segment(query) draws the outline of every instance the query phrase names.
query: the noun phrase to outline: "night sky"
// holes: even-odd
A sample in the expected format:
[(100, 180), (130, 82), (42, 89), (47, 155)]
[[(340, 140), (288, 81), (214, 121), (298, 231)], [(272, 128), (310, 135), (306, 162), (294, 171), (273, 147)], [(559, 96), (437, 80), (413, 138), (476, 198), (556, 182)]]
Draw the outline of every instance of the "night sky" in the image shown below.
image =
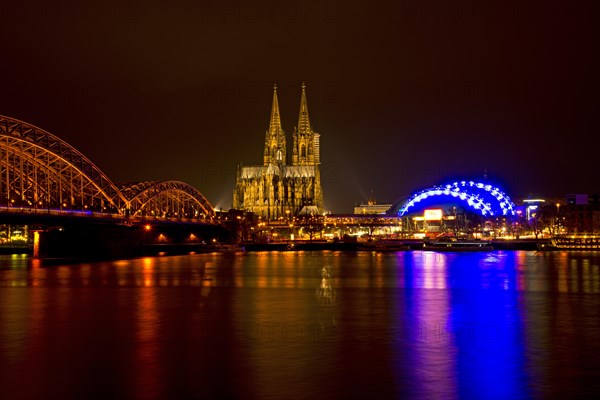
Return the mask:
[(366, 201), (371, 193), (378, 202), (393, 202), (417, 190), (458, 176), (482, 177), (486, 169), (490, 179), (501, 183), (511, 197), (543, 196), (562, 197), (567, 193), (600, 193), (598, 130), (598, 14), (590, 2), (554, 1), (375, 1), (264, 1), (242, 2), (156, 2), (2, 1), (0, 7), (0, 114), (20, 119), (52, 132), (81, 151), (117, 183), (147, 180), (180, 180), (196, 186), (216, 207), (230, 208), (237, 164), (261, 164), (265, 132), (268, 127), (273, 83), (277, 82), (283, 126), (290, 146), (298, 116), (301, 82), (306, 82), (311, 124), (321, 135), (322, 176), (326, 209), (339, 213), (351, 212), (354, 203)]

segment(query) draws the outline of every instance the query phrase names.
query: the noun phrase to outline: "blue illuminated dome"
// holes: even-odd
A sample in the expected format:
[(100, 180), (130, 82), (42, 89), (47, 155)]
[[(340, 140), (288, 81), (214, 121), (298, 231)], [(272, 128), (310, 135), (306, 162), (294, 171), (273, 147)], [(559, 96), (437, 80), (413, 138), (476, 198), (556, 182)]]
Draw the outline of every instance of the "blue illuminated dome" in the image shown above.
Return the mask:
[(461, 181), (449, 184), (437, 186), (420, 191), (411, 196), (398, 210), (398, 215), (403, 217), (411, 208), (416, 209), (419, 203), (427, 199), (444, 200), (444, 197), (459, 202), (480, 215), (488, 217), (493, 216), (514, 216), (516, 207), (507, 195), (496, 187), (479, 182), (469, 181)]

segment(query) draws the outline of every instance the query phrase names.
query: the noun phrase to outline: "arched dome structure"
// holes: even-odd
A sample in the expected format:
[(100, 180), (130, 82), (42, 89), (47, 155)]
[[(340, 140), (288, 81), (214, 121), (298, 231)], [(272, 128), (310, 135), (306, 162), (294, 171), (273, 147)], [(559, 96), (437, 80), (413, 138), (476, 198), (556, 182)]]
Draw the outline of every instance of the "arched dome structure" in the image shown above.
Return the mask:
[(463, 180), (444, 185), (440, 185), (425, 189), (415, 193), (404, 202), (394, 209), (399, 216), (403, 216), (408, 213), (419, 208), (420, 204), (425, 204), (427, 199), (434, 199), (439, 202), (448, 201), (456, 202), (457, 201), (462, 204), (467, 208), (485, 217), (504, 216), (514, 216), (516, 207), (509, 197), (498, 188), (490, 184), (479, 182)]

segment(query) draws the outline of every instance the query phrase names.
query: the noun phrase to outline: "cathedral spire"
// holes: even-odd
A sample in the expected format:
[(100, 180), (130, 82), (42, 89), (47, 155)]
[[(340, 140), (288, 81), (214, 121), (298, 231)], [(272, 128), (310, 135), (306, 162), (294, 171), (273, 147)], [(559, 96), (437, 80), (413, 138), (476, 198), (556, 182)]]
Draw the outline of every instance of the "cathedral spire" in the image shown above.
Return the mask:
[(273, 100), (270, 121), (269, 128), (266, 134), (264, 156), (264, 165), (267, 165), (271, 163), (285, 164), (286, 160), (286, 150), (285, 135), (281, 123), (277, 93), (277, 87), (275, 83), (274, 87)]
[(306, 95), (305, 85), (303, 81), (302, 86), (302, 91), (300, 108), (298, 124), (297, 128), (299, 132), (306, 132), (310, 131), (310, 124), (308, 110)]
[(302, 89), (298, 123), (294, 131), (293, 138), (293, 150), (292, 161), (293, 165), (314, 165), (319, 163), (319, 134), (313, 131), (310, 124), (307, 101), (306, 90), (306, 85), (302, 83)]
[(277, 93), (277, 86), (275, 83), (273, 89), (274, 89), (272, 106), (270, 122), (269, 131), (270, 135), (276, 135), (281, 133), (282, 131), (279, 109)]
[(292, 160), (292, 165), (312, 165), (319, 164), (319, 134), (313, 131), (308, 116), (308, 103), (306, 100), (306, 85), (302, 81), (302, 95), (300, 99), (300, 112), (298, 115), (298, 125), (294, 130), (294, 138)]

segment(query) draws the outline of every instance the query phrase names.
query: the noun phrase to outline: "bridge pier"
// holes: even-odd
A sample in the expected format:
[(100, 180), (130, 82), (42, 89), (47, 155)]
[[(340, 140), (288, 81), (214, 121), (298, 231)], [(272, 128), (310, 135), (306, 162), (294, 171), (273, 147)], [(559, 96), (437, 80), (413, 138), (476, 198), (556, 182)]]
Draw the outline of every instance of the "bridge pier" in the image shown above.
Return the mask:
[(42, 231), (34, 232), (34, 257), (43, 258), (99, 259), (110, 259), (131, 257), (142, 254), (144, 241), (143, 230), (137, 226), (113, 225), (71, 225), (58, 228), (53, 228)]

